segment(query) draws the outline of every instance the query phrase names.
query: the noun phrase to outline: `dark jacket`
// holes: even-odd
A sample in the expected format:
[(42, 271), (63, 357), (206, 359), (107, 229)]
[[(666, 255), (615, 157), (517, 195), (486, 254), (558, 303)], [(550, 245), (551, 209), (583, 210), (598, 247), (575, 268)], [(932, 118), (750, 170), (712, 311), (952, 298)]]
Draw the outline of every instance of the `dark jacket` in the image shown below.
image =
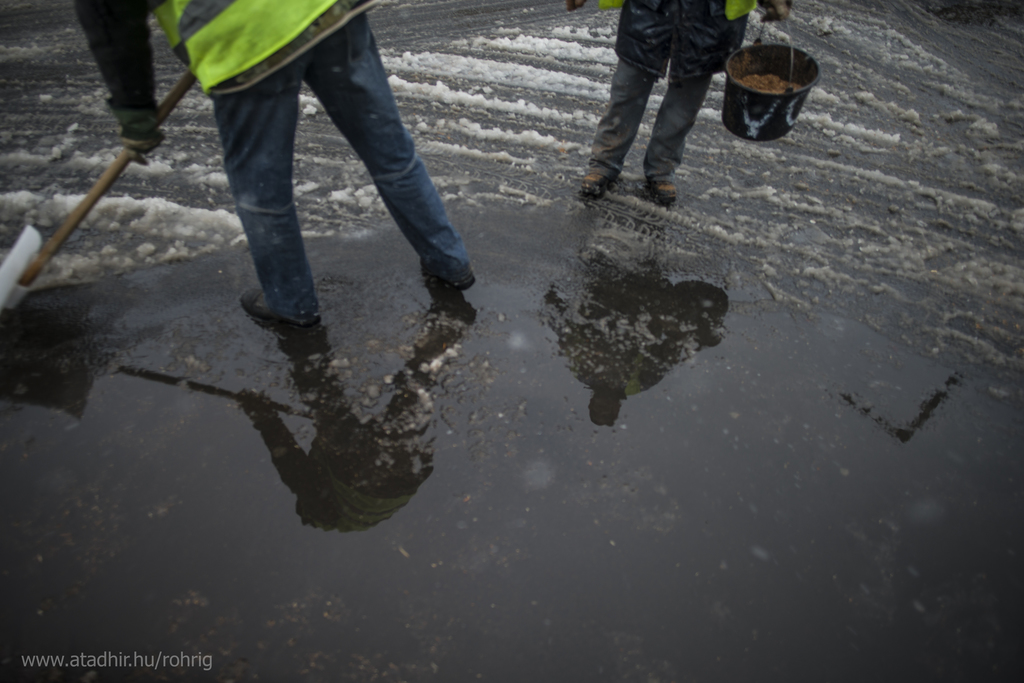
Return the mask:
[(155, 109), (153, 59), (149, 38), (148, 15), (149, 11), (146, 0), (75, 0), (76, 13), (87, 37), (89, 45), (111, 94), (110, 105), (116, 109)]
[(747, 23), (747, 16), (730, 21), (725, 16), (725, 0), (625, 0), (621, 11), (616, 44), (616, 52), (619, 58), (631, 65), (658, 75), (664, 75), (671, 57), (670, 81), (722, 71), (728, 56), (741, 47)]

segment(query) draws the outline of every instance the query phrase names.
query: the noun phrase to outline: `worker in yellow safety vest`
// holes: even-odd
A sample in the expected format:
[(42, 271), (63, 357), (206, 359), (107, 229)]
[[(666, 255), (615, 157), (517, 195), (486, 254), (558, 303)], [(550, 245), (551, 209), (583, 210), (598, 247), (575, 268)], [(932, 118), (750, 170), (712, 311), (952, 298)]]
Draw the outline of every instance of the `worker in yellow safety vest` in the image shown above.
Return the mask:
[(119, 123), (123, 144), (142, 155), (160, 145), (164, 135), (157, 127), (148, 15), (152, 10), (176, 54), (184, 61), (212, 99), (224, 155), (224, 165), (249, 246), (260, 286), (241, 294), (242, 309), (259, 322), (308, 327), (320, 324), (319, 304), (300, 229), (292, 193), (293, 146), (299, 110), (299, 92), (304, 82), (314, 92), (333, 122), (365, 164), (387, 209), (419, 256), (424, 274), (461, 290), (470, 287), (475, 279), (464, 243), (454, 227), (402, 121), (365, 13), (381, 0), (75, 0), (76, 12), (111, 95), (108, 103)]

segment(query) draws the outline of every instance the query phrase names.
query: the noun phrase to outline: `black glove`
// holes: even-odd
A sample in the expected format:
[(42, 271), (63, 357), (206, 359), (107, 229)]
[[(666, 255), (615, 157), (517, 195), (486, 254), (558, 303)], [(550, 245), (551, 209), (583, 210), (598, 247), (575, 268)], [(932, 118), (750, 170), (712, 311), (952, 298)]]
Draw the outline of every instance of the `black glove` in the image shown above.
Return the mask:
[(156, 110), (147, 108), (139, 109), (116, 108), (112, 107), (113, 112), (120, 126), (120, 137), (123, 144), (128, 149), (141, 154), (148, 152), (157, 147), (165, 137), (158, 127)]
[(765, 10), (765, 14), (761, 21), (775, 21), (784, 20), (788, 17), (794, 0), (758, 0), (758, 4)]

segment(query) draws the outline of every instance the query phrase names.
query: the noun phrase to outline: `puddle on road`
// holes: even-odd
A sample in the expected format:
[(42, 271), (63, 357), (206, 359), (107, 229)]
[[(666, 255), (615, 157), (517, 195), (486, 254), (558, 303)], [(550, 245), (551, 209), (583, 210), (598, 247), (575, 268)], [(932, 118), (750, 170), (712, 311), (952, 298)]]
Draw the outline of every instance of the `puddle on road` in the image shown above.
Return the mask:
[[(345, 276), (321, 283), (327, 326), (319, 333), (280, 337), (245, 320), (232, 297), (248, 277), (243, 253), (220, 255), (82, 288), (34, 294), (4, 351), (19, 375), (4, 382), (1, 418), (4, 676), (23, 676), (21, 654), (180, 654), (204, 658), (161, 668), (95, 667), (99, 680), (194, 680), (508, 680), (754, 680), (773, 670), (781, 677), (864, 680), (883, 658), (896, 676), (969, 678), (1019, 670), (1021, 543), (1019, 416), (1010, 389), (975, 368), (919, 358), (866, 327), (841, 317), (787, 313), (758, 291), (735, 286), (711, 258), (619, 241), (611, 229), (588, 236), (571, 219), (526, 272), (510, 257), (538, 236), (525, 228), (475, 235), (480, 283), (465, 294), (425, 288), (397, 236), (383, 246), (400, 256), (392, 274), (375, 271), (372, 240), (316, 250)], [(73, 346), (35, 348), (54, 315)], [(65, 666), (64, 680), (79, 680), (90, 668)]]

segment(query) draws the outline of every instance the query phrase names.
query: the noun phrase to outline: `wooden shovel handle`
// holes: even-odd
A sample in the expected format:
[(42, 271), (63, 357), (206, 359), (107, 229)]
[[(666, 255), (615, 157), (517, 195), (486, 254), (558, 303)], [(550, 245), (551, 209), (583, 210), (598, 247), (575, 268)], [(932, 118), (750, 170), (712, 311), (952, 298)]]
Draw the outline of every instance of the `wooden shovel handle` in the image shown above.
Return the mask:
[[(19, 281), (19, 285), (27, 287), (32, 284), (42, 269), (99, 200), (109, 189), (131, 161), (132, 153), (126, 147), (98, 180), (89, 192), (68, 216), (62, 225), (42, 247), (38, 256), (27, 268)], [(187, 71), (162, 101), (157, 111), (157, 125), (162, 123), (196, 81), (195, 75)]]

